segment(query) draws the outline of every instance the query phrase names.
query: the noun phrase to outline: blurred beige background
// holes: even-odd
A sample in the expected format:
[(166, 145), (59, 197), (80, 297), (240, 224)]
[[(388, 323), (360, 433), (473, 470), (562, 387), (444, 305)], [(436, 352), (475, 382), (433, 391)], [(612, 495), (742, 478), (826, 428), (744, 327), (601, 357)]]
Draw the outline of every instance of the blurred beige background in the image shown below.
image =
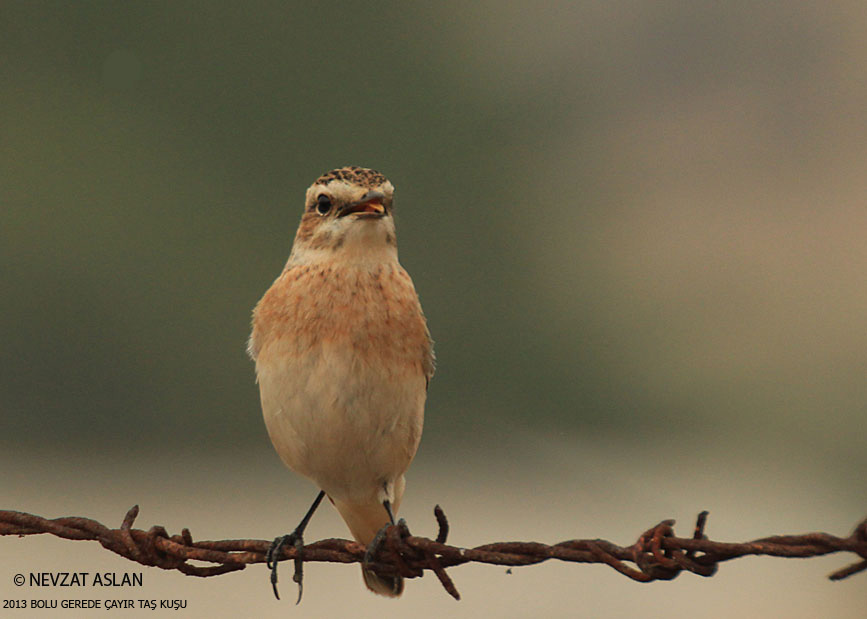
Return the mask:
[[(418, 535), (434, 533), (433, 504), (446, 508), (455, 544), (602, 537), (625, 545), (662, 518), (678, 518), (678, 532), (688, 534), (697, 511), (710, 509), (708, 535), (728, 542), (818, 529), (843, 536), (865, 515), (867, 364), (867, 208), (867, 17), (862, 4), (637, 2), (596, 3), (286, 3), (5, 3), (0, 23), (0, 506), (50, 517), (82, 514), (116, 527), (131, 504), (141, 504), (138, 526), (190, 527), (195, 538), (273, 537), (291, 530), (316, 493), (313, 486), (285, 471), (267, 441), (245, 346), (251, 308), (283, 266), (309, 183), (329, 168), (352, 163), (381, 169), (395, 185), (401, 259), (416, 281), (437, 345), (439, 370), (431, 386), (423, 445), (410, 473), (403, 514)], [(184, 616), (278, 616), (731, 617), (862, 617), (867, 604), (863, 576), (833, 584), (824, 578), (848, 559), (834, 556), (806, 561), (756, 558), (727, 562), (712, 580), (684, 574), (671, 583), (635, 584), (605, 567), (551, 563), (513, 571), (475, 564), (450, 570), (464, 599), (454, 603), (431, 575), (411, 582), (397, 603), (366, 593), (356, 566), (310, 564), (302, 606), (292, 607), (291, 567), (282, 569), (283, 602), (273, 600), (264, 566), (204, 581), (144, 567), (144, 585), (128, 597), (187, 599)], [(122, 592), (17, 589), (12, 575), (32, 571), (140, 571), (94, 544), (46, 538), (0, 538), (0, 598), (118, 597)], [(312, 522), (308, 539), (347, 535), (337, 515), (324, 508)]]

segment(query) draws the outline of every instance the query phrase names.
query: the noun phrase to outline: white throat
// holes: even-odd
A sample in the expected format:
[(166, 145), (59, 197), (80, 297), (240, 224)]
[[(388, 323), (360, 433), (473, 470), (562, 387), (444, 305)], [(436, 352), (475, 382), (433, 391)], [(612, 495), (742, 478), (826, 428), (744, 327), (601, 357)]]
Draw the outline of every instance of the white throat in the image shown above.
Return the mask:
[(393, 221), (390, 217), (372, 220), (351, 220), (348, 218), (332, 220), (318, 228), (312, 239), (294, 245), (286, 267), (327, 263), (364, 268), (372, 268), (383, 264), (396, 263), (398, 258)]

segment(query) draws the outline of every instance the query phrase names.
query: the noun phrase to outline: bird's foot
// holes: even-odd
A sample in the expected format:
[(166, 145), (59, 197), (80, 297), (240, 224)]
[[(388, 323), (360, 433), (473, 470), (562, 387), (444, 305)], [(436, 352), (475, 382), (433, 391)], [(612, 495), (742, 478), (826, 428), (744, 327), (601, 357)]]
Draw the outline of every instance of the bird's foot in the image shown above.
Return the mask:
[(303, 565), (302, 552), (304, 544), (303, 539), (303, 535), (296, 530), (289, 534), (275, 538), (266, 554), (266, 566), (271, 569), (271, 574), (270, 579), (275, 597), (279, 600), (280, 598), (277, 587), (278, 579), (278, 564), (282, 550), (286, 546), (290, 545), (294, 547), (296, 551), (294, 561), (294, 568), (293, 580), (298, 586), (298, 594), (296, 605), (300, 603), (303, 592)]
[[(410, 535), (405, 519), (401, 518), (396, 524), (389, 523), (382, 527), (376, 534), (368, 546), (366, 550), (362, 565), (366, 569), (368, 569), (368, 565), (373, 561), (387, 539), (391, 529), (396, 529), (397, 537), (404, 539)], [(400, 559), (399, 552), (398, 559)]]
[(389, 523), (381, 528), (376, 534), (371, 542), (367, 547), (362, 565), (366, 569), (368, 565), (375, 557), (382, 545), (385, 539), (388, 528), (394, 525)]

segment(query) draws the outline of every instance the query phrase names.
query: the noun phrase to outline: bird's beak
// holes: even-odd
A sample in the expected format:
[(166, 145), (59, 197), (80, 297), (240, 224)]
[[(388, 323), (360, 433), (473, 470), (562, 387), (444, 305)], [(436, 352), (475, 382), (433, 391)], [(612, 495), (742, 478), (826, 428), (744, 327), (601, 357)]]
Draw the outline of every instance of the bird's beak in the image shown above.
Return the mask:
[(381, 217), (386, 214), (386, 210), (384, 206), (385, 195), (381, 192), (372, 190), (366, 193), (360, 200), (351, 203), (343, 207), (338, 213), (338, 217), (342, 217), (354, 213), (358, 213), (368, 217)]

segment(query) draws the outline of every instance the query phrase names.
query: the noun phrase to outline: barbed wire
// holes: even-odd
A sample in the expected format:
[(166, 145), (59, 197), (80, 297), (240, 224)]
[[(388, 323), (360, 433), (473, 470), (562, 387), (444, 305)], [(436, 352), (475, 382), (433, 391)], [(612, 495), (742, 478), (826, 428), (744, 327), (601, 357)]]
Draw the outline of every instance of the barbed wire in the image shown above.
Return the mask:
[[(569, 540), (552, 545), (535, 542), (500, 542), (469, 548), (446, 545), (449, 526), (444, 512), (436, 505), (434, 512), (439, 529), (435, 539), (413, 536), (402, 521), (389, 529), (369, 568), (385, 576), (399, 574), (407, 578), (421, 577), (427, 569), (435, 574), (447, 592), (456, 599), (461, 598), (445, 568), (474, 562), (505, 566), (527, 566), (553, 559), (569, 562), (605, 564), (631, 579), (641, 582), (673, 579), (684, 570), (705, 577), (713, 576), (722, 562), (746, 556), (758, 555), (791, 558), (809, 558), (840, 552), (854, 553), (860, 560), (829, 575), (830, 580), (840, 580), (867, 569), (867, 519), (858, 524), (850, 536), (842, 538), (825, 533), (773, 536), (742, 543), (710, 541), (704, 533), (708, 512), (699, 513), (692, 537), (681, 538), (674, 535), (674, 520), (665, 520), (642, 533), (634, 544), (622, 547), (602, 539)], [(131, 528), (140, 511), (137, 505), (128, 510), (119, 529), (112, 529), (92, 519), (80, 517), (45, 518), (24, 512), (0, 510), (0, 535), (22, 536), (48, 533), (65, 539), (98, 541), (104, 548), (138, 563), (201, 577), (208, 577), (244, 569), (248, 564), (265, 563), (271, 541), (248, 539), (194, 542), (190, 531), (184, 527), (180, 535), (169, 535), (163, 526), (153, 526), (147, 531)], [(280, 559), (296, 559), (299, 552), (302, 562), (361, 563), (365, 558), (366, 546), (346, 539), (325, 539), (297, 548), (289, 546), (282, 549)], [(212, 563), (207, 566), (193, 565), (190, 561)]]

